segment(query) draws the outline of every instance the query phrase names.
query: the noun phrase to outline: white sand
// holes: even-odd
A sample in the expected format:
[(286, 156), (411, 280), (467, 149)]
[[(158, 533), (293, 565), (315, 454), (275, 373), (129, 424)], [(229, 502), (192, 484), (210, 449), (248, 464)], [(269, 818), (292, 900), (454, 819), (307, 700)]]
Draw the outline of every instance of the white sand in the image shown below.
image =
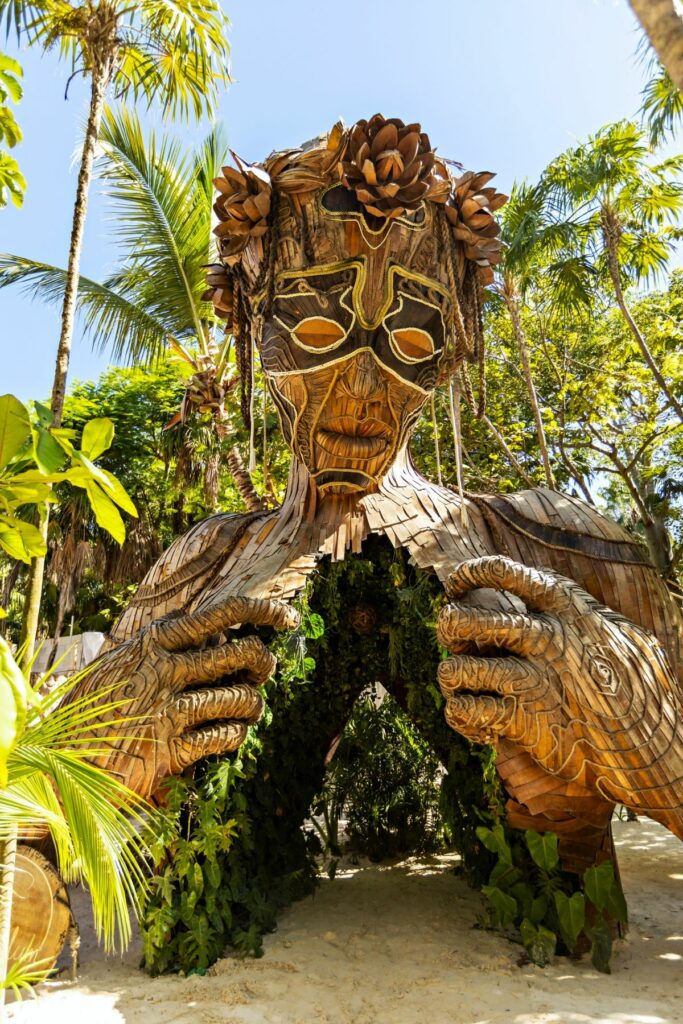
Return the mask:
[(577, 963), (559, 957), (549, 968), (517, 967), (520, 948), (499, 935), (474, 928), (482, 898), (447, 870), (453, 859), (410, 860), (390, 867), (371, 866), (346, 870), (333, 882), (323, 881), (317, 893), (283, 913), (278, 931), (266, 938), (264, 959), (243, 961), (230, 958), (220, 961), (206, 976), (150, 978), (135, 968), (135, 952), (123, 959), (105, 959), (97, 949), (86, 949), (78, 983), (57, 981), (44, 985), (38, 998), (10, 1008), (10, 1020), (29, 1024), (312, 1024), (567, 1024), (683, 1024), (683, 845), (661, 827), (644, 820), (638, 823), (617, 822), (615, 832), (631, 924), (628, 939), (618, 944), (611, 977), (596, 973), (587, 960)]

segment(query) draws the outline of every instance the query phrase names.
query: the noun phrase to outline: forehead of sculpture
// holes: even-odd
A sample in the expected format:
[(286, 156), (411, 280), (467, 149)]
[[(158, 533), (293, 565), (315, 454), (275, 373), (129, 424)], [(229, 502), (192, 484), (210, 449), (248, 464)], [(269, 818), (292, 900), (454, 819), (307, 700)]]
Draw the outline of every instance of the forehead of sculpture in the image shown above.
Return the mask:
[[(382, 220), (368, 215), (351, 192), (339, 183), (303, 195), (279, 196), (269, 243), (275, 245), (274, 270), (276, 277), (288, 276), (293, 272), (340, 265), (347, 263), (362, 267), (363, 282), (358, 294), (365, 320), (372, 321), (386, 299), (386, 291), (392, 268), (401, 268), (409, 274), (434, 283), (447, 291), (451, 288), (445, 247), (450, 243), (449, 231), (440, 229), (438, 218), (442, 211), (431, 204), (424, 204), (415, 211), (405, 211), (401, 216)], [(249, 243), (242, 258), (243, 269), (251, 288), (256, 290), (262, 274), (263, 251), (259, 243)], [(464, 270), (464, 258), (455, 246), (453, 254), (460, 275)]]

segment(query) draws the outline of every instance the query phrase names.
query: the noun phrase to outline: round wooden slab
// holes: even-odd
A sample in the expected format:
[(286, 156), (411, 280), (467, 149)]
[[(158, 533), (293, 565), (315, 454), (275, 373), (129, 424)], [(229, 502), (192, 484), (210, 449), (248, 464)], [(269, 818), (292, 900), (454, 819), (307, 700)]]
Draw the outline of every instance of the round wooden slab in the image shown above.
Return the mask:
[(40, 963), (40, 970), (49, 970), (54, 966), (65, 944), (71, 921), (71, 913), (67, 889), (56, 870), (42, 854), (32, 848), (20, 845), (17, 849), (11, 927), (9, 960), (10, 966), (20, 957), (30, 951), (30, 963)]

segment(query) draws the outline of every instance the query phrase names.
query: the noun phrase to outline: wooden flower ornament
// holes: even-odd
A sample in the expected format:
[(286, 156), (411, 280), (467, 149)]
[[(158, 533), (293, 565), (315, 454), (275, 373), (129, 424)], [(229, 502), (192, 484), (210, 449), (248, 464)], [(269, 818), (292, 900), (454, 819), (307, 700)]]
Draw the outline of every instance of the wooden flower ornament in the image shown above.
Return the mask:
[(208, 287), (202, 295), (202, 301), (212, 302), (216, 316), (220, 319), (226, 320), (229, 328), (232, 324), (234, 305), (234, 296), (232, 282), (229, 272), (222, 262), (206, 266), (206, 283)]
[(409, 210), (416, 210), (425, 198), (437, 202), (445, 202), (451, 186), (443, 165), (437, 161), (428, 136), (422, 132), (419, 124), (406, 125), (398, 118), (386, 119), (380, 114), (375, 114), (369, 121), (361, 120), (351, 129), (346, 152), (342, 162), (344, 185), (355, 192), (358, 200), (370, 215), (384, 219), (394, 218)]
[(453, 228), (455, 238), (463, 244), (466, 258), (475, 262), (478, 266), (480, 279), (483, 284), (489, 284), (493, 279), (492, 267), (499, 263), (502, 255), (502, 243), (500, 239), (500, 226), (492, 215), (507, 202), (507, 196), (497, 192), (494, 187), (484, 187), (495, 175), (490, 172), (479, 172), (465, 171), (453, 184), (453, 189), (445, 207), (446, 216)]
[(220, 194), (214, 205), (214, 210), (220, 222), (214, 230), (219, 240), (219, 249), (222, 260), (229, 265), (236, 263), (251, 238), (262, 238), (268, 230), (268, 215), (270, 211), (272, 186), (269, 174), (257, 165), (246, 165), (232, 152), (237, 168), (227, 166), (222, 168), (222, 175), (213, 180)]

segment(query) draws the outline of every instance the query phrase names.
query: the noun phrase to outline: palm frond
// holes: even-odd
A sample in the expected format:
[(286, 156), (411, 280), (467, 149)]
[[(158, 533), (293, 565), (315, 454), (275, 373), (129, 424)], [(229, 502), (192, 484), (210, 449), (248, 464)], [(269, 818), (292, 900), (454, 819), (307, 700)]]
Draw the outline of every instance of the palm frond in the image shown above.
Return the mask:
[(653, 147), (657, 147), (673, 134), (683, 118), (683, 96), (664, 67), (658, 63), (658, 71), (648, 82), (642, 92), (643, 101), (641, 112), (645, 124), (648, 130), (650, 143)]
[(198, 167), (198, 160), (183, 152), (178, 141), (164, 138), (158, 141), (153, 132), (145, 139), (139, 119), (123, 108), (116, 113), (106, 111), (100, 139), (104, 158), (99, 163), (99, 173), (111, 203), (114, 236), (119, 247), (121, 266), (145, 270), (154, 286), (156, 314), (178, 338), (193, 333), (198, 338), (202, 338), (205, 307), (200, 298), (205, 288), (203, 266), (208, 262), (211, 234), (211, 206), (207, 201), (206, 180), (216, 174), (215, 167)]
[[(101, 284), (80, 276), (77, 300), (77, 309), (82, 318), (85, 336), (100, 350), (109, 349), (115, 359), (125, 358), (130, 361), (150, 361), (159, 357), (166, 344), (171, 328), (145, 306), (130, 300), (116, 288), (117, 278)], [(0, 287), (18, 286), (33, 299), (58, 306), (62, 305), (66, 276), (64, 269), (12, 254), (0, 254)]]

